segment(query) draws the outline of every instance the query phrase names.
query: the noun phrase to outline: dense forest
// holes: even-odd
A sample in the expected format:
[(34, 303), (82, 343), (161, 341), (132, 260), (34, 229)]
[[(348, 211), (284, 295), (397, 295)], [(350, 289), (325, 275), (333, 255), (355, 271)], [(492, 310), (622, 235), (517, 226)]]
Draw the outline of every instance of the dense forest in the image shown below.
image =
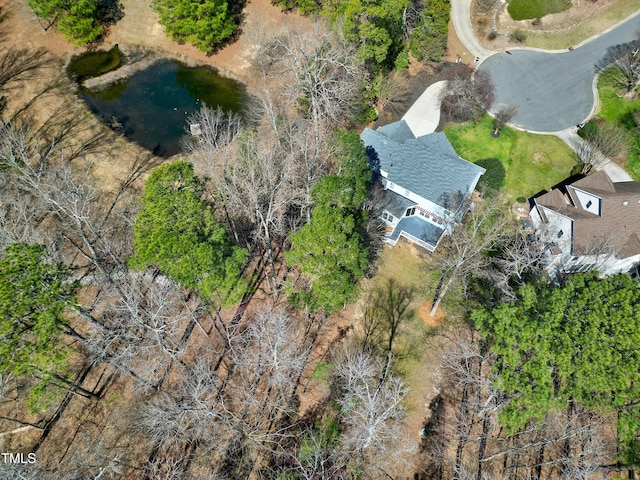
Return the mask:
[[(484, 195), (433, 255), (415, 254), (414, 263), (427, 280), (419, 289), (393, 277), (375, 283), (384, 230), (377, 218), (377, 176), (357, 132), (373, 118), (395, 75), (413, 61), (434, 64), (445, 53), (449, 8), (447, 1), (275, 1), (279, 7), (314, 16), (313, 29), (294, 30), (264, 41), (254, 59), (252, 73), (259, 85), (241, 115), (204, 107), (189, 120), (202, 126), (202, 135), (184, 137), (184, 154), (166, 161), (118, 142), (115, 134), (88, 117), (61, 72), (60, 62), (45, 50), (13, 47), (0, 35), (0, 444), (4, 452), (35, 453), (38, 462), (0, 462), (0, 478), (49, 479), (93, 478), (180, 479), (272, 478), (276, 479), (391, 478), (612, 478), (612, 472), (632, 472), (640, 462), (639, 284), (623, 274), (601, 279), (596, 273), (577, 274), (552, 283), (545, 274), (539, 247), (522, 233), (499, 191), (483, 190)], [(223, 1), (194, 2), (154, 0), (167, 34), (208, 51), (234, 35), (241, 15)], [(52, 2), (29, 0), (34, 11), (73, 42), (94, 42), (117, 16), (109, 2)], [(422, 430), (408, 433), (403, 428), (410, 385), (407, 365), (416, 342), (437, 348), (440, 381)], [(459, 65), (450, 72), (452, 87), (445, 98), (451, 120), (478, 121), (490, 104), (490, 80)], [(418, 297), (428, 295), (434, 312), (443, 305), (447, 316), (439, 326), (412, 330)], [(126, 168), (112, 169), (109, 160), (126, 157)], [(51, 79), (37, 89), (29, 88), (36, 79)]]

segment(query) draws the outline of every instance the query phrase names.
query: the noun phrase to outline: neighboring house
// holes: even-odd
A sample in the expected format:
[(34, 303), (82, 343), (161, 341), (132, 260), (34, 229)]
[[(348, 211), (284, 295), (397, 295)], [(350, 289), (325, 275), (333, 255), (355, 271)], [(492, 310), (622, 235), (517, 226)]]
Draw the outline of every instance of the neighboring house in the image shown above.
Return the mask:
[(637, 268), (640, 261), (640, 182), (623, 182), (613, 183), (605, 171), (600, 171), (569, 184), (560, 187), (533, 199), (534, 204), (530, 214), (539, 239), (544, 244), (546, 268), (552, 277), (564, 273), (584, 272), (590, 270), (597, 270), (603, 275), (618, 273), (631, 273), (637, 275)]
[(373, 130), (366, 128), (360, 136), (366, 148), (375, 172), (381, 176), (382, 185), (384, 189), (380, 217), (390, 229), (384, 240), (394, 246), (402, 236), (430, 251), (434, 251), (444, 234), (450, 231), (452, 226), (461, 219), (470, 206), (470, 197), (484, 169), (459, 157), (443, 133), (432, 133), (415, 138), (406, 121), (402, 120)]

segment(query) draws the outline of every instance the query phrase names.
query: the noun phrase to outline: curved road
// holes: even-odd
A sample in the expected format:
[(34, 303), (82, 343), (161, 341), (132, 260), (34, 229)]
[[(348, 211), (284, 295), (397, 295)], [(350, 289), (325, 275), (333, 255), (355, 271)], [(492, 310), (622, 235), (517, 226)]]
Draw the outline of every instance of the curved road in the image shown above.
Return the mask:
[(591, 113), (595, 104), (594, 87), (594, 78), (597, 72), (597, 64), (605, 55), (609, 47), (636, 39), (640, 30), (640, 12), (607, 32), (571, 51), (556, 53), (534, 50), (517, 49), (493, 54), (482, 62), (479, 69), (490, 73), (496, 87), (496, 98), (492, 108), (494, 112), (501, 104), (512, 105), (518, 107), (518, 113), (511, 123), (516, 126), (528, 130), (539, 132), (556, 132), (570, 127), (586, 119)]

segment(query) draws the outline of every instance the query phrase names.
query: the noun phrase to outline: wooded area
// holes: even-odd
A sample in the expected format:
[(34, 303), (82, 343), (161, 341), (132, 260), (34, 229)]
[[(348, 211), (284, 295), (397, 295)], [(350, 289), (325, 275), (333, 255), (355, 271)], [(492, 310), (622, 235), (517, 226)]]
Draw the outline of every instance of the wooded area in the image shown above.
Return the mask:
[[(640, 450), (638, 346), (640, 339), (640, 285), (623, 274), (602, 279), (595, 274), (576, 275), (551, 283), (540, 262), (542, 251), (522, 231), (497, 190), (480, 199), (431, 255), (414, 256), (429, 283), (417, 287), (392, 276), (371, 282), (382, 246), (375, 192), (376, 173), (357, 132), (379, 92), (367, 90), (382, 83), (410, 50), (420, 62), (438, 61), (446, 38), (447, 2), (289, 2), (285, 7), (322, 12), (340, 28), (334, 30), (317, 20), (309, 30), (290, 30), (261, 44), (251, 71), (259, 85), (242, 115), (204, 107), (188, 120), (201, 126), (201, 135), (185, 137), (183, 158), (165, 162), (136, 148), (123, 148), (117, 136), (89, 117), (71, 94), (68, 80), (57, 80), (58, 62), (44, 51), (0, 45), (0, 295), (0, 439), (5, 450), (36, 453), (37, 464), (0, 463), (0, 477), (38, 479), (106, 478), (171, 479), (276, 478), (280, 479), (391, 478), (412, 474), (418, 479), (597, 478), (635, 468)], [(427, 292), (432, 316), (446, 307), (446, 321), (412, 342), (440, 342), (441, 381), (422, 430), (406, 433), (409, 358), (413, 344), (404, 338), (417, 315), (417, 298)], [(461, 122), (483, 115), (493, 99), (491, 81), (458, 64), (450, 70), (443, 111)], [(22, 103), (12, 93), (37, 77), (52, 79)], [(126, 156), (125, 169), (110, 169), (109, 159)], [(38, 3), (42, 17), (62, 17)], [(407, 466), (410, 455), (420, 464)]]

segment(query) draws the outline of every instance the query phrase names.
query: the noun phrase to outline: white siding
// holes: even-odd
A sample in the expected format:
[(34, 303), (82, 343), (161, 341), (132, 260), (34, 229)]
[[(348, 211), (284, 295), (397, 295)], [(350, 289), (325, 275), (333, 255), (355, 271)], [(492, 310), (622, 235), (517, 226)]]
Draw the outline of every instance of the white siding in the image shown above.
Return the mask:
[(542, 242), (555, 244), (561, 250), (563, 254), (568, 255), (572, 254), (573, 221), (569, 218), (545, 207), (539, 206), (537, 207), (544, 209), (544, 214), (548, 222), (542, 230), (540, 237)]
[(585, 210), (596, 215), (601, 216), (601, 204), (602, 200), (597, 196), (587, 192), (574, 188), (572, 188), (579, 202), (581, 207)]

